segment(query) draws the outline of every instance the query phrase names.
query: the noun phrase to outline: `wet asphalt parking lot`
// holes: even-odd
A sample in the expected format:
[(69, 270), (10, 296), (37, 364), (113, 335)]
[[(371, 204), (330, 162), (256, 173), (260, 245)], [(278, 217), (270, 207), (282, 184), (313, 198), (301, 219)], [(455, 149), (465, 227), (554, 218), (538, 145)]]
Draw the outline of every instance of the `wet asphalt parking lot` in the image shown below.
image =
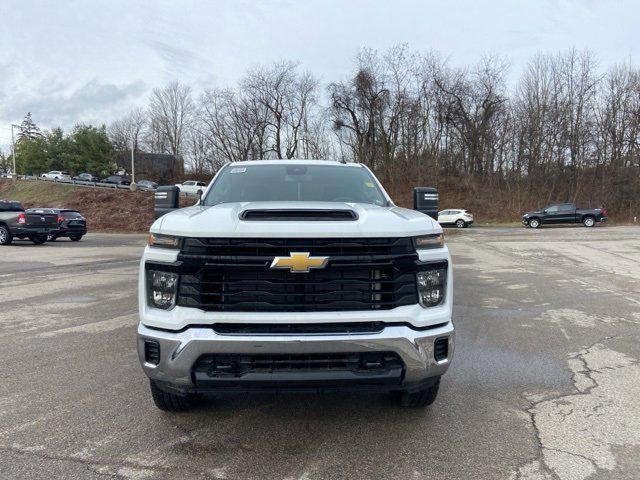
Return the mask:
[(154, 407), (135, 351), (137, 263), (146, 238), (141, 235), (90, 234), (77, 244), (64, 240), (38, 247), (26, 241), (0, 248), (0, 479), (96, 478), (327, 479), (640, 479), (640, 227), (624, 227), (519, 229), (515, 228), (472, 228), (447, 235), (456, 274), (454, 318), (457, 331), (456, 356), (433, 407), (425, 410), (400, 409), (385, 395), (326, 394), (322, 395), (234, 395), (214, 398), (191, 413), (165, 414)]

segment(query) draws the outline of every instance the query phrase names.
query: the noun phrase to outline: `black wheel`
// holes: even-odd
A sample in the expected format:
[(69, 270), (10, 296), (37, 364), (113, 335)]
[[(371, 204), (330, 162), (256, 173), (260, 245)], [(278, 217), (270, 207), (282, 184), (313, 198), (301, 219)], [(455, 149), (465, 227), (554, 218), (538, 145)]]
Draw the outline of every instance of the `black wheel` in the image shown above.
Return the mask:
[(531, 218), (528, 223), (530, 227), (535, 229), (540, 227), (540, 220), (537, 218)]
[(432, 404), (435, 400), (439, 391), (440, 379), (439, 377), (436, 382), (431, 386), (425, 389), (415, 392), (401, 392), (399, 399), (401, 406), (414, 408), (421, 407), (426, 407)]
[(196, 404), (197, 396), (193, 395), (189, 395), (181, 396), (163, 391), (157, 385), (153, 380), (150, 380), (150, 387), (153, 400), (156, 407), (163, 411), (174, 412), (179, 412), (189, 410)]
[(464, 228), (466, 226), (466, 222), (464, 220), (460, 219), (458, 220), (457, 220), (455, 224), (457, 228)]
[(9, 227), (3, 226), (5, 225), (0, 225), (0, 245), (9, 245), (12, 243), (13, 237), (8, 228)]
[(82, 236), (83, 235), (70, 235), (69, 237), (71, 241), (76, 242), (81, 240)]
[(30, 239), (34, 244), (39, 245), (44, 244), (47, 240), (47, 236), (43, 235), (40, 235), (36, 236), (30, 237)]
[(584, 226), (589, 228), (594, 227), (596, 222), (594, 217), (590, 216), (588, 216), (584, 218), (583, 221)]
[(47, 241), (52, 242), (56, 241), (57, 240), (57, 236), (53, 234), (49, 234), (48, 236), (47, 234)]

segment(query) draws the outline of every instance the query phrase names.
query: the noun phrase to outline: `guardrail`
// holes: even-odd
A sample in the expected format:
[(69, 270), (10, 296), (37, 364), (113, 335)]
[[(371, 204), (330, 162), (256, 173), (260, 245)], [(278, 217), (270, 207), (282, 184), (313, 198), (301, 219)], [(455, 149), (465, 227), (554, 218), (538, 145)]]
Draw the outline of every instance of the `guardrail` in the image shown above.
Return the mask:
[[(131, 191), (130, 185), (122, 185), (109, 183), (84, 181), (69, 179), (52, 179), (29, 175), (17, 175), (17, 179), (51, 183), (71, 185), (93, 188), (103, 188), (124, 191)], [(137, 191), (150, 192), (154, 192), (156, 189), (145, 187), (137, 186)], [(180, 192), (180, 196), (191, 197), (197, 196), (198, 195), (185, 192)]]

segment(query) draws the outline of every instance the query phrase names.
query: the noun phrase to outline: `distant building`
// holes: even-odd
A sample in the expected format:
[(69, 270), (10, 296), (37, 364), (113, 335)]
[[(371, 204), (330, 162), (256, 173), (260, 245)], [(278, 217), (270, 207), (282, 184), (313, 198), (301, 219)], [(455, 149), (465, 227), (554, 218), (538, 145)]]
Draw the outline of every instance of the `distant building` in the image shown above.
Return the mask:
[[(134, 156), (135, 160), (135, 175), (136, 179), (147, 179), (161, 183), (169, 183), (180, 178), (182, 162), (173, 155), (169, 154), (136, 152)], [(116, 164), (118, 168), (124, 170), (129, 176), (131, 173), (131, 151), (125, 151), (116, 153)]]

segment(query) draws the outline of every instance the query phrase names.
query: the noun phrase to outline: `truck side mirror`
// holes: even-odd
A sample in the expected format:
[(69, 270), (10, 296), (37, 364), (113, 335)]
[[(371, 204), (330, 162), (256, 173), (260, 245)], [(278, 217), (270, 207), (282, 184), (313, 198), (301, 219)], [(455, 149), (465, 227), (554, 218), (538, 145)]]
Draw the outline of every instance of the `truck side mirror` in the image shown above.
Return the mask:
[(415, 187), (413, 190), (413, 209), (428, 215), (437, 221), (438, 215), (438, 198), (439, 200), (437, 189), (433, 187)]
[(180, 191), (178, 187), (172, 185), (170, 186), (159, 186), (155, 193), (155, 200), (154, 213), (156, 219), (169, 212), (179, 208), (179, 195)]

